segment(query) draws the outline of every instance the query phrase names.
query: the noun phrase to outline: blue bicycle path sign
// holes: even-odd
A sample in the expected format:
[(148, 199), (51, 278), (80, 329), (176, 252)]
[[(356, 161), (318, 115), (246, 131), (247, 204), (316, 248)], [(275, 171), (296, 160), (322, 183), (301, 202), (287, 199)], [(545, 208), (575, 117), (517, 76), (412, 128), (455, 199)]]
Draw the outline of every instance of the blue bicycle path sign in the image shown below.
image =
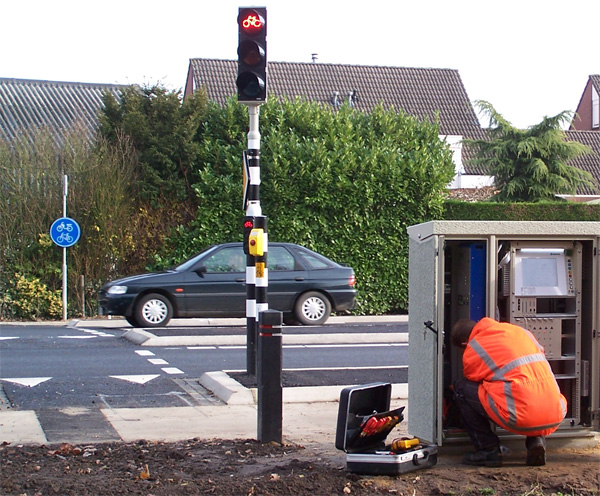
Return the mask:
[(79, 224), (74, 219), (67, 217), (62, 217), (54, 221), (50, 229), (50, 235), (53, 242), (59, 246), (65, 248), (72, 246), (80, 239), (81, 231)]

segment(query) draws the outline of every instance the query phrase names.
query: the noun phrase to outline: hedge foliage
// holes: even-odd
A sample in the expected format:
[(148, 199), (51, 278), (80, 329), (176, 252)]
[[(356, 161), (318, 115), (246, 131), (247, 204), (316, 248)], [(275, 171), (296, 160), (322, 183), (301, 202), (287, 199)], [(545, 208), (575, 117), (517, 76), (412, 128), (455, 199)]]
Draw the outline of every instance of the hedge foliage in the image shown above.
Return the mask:
[(472, 203), (453, 200), (449, 200), (444, 203), (444, 219), (451, 220), (491, 220), (520, 221), (600, 221), (600, 205), (570, 202), (509, 203), (487, 202)]
[[(407, 311), (407, 295), (408, 242), (405, 229), (411, 225), (442, 216), (444, 191), (454, 172), (451, 153), (446, 145), (440, 141), (438, 123), (421, 122), (411, 116), (378, 107), (370, 114), (361, 113), (349, 106), (343, 106), (337, 112), (319, 104), (302, 101), (277, 101), (273, 99), (260, 109), (260, 131), (262, 135), (260, 196), (263, 213), (268, 217), (269, 240), (299, 243), (355, 269), (359, 294), (359, 312), (372, 314)], [(195, 185), (199, 206), (196, 220), (187, 226), (179, 226), (163, 251), (157, 258), (155, 267), (166, 266), (193, 254), (211, 244), (242, 239), (242, 153), (246, 145), (248, 118), (245, 108), (231, 99), (223, 108), (209, 104), (201, 148), (201, 166), (198, 172), (199, 183)]]

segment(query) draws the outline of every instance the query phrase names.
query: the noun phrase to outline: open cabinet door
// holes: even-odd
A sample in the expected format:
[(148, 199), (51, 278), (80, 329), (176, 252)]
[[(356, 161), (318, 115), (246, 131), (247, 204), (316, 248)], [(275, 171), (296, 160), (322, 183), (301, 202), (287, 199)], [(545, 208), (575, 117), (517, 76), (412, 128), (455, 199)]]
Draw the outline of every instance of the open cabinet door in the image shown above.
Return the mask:
[[(441, 409), (442, 405), (442, 377), (441, 373), (443, 333), (443, 263), (444, 257), (440, 255), (440, 246), (443, 246), (443, 238), (435, 235), (422, 239), (418, 236), (413, 236), (409, 227), (409, 350), (408, 373), (409, 394), (408, 407), (408, 432), (418, 438), (442, 445)], [(431, 321), (431, 327), (437, 330), (437, 334), (423, 324)]]

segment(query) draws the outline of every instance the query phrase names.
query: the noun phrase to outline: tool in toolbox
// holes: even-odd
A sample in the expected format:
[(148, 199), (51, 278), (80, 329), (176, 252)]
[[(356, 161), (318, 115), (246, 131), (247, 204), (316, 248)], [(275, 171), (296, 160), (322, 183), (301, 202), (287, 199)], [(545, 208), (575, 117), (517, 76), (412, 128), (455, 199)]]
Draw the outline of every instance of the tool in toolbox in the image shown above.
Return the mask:
[(389, 445), (384, 441), (394, 428), (404, 420), (403, 407), (390, 411), (391, 384), (380, 382), (344, 388), (341, 392), (338, 414), (335, 446), (346, 453), (346, 466), (348, 471), (368, 475), (396, 475), (418, 469), (432, 466), (437, 463), (437, 445), (425, 443), (417, 438), (397, 438)]

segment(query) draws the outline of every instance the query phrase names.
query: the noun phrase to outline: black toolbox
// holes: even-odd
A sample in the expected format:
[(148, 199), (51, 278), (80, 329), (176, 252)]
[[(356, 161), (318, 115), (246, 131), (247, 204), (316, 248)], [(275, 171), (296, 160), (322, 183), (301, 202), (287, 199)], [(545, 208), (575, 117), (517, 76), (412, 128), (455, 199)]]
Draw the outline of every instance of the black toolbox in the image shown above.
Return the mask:
[(410, 440), (405, 441), (405, 445), (415, 444), (405, 448), (396, 447), (392, 452), (392, 444), (386, 444), (386, 439), (395, 426), (404, 420), (403, 407), (390, 411), (391, 383), (380, 382), (344, 388), (340, 395), (335, 444), (336, 448), (346, 452), (346, 467), (349, 472), (367, 475), (396, 475), (435, 465), (437, 461), (437, 444), (414, 443)]

